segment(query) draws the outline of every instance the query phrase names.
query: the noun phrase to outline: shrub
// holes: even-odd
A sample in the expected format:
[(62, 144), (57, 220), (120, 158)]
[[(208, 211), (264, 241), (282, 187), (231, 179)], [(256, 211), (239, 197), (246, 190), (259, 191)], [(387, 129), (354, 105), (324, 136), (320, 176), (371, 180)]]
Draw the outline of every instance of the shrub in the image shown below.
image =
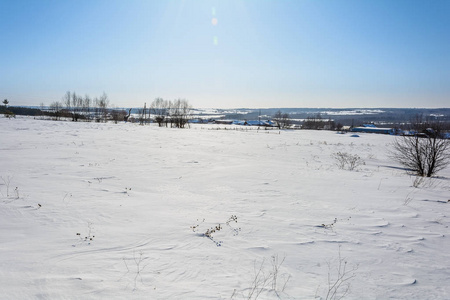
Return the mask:
[(449, 151), (450, 145), (450, 140), (442, 138), (437, 134), (424, 136), (416, 134), (417, 135), (409, 136), (397, 137), (392, 146), (391, 157), (405, 167), (417, 175), (424, 177), (430, 177), (450, 164), (450, 155)]
[(336, 152), (338, 153), (333, 153), (332, 156), (336, 161), (336, 163), (339, 168), (339, 169), (343, 169), (348, 168), (348, 170), (355, 170), (358, 166), (363, 165), (365, 165), (365, 162), (359, 156), (355, 154), (353, 155), (349, 153), (344, 152)]

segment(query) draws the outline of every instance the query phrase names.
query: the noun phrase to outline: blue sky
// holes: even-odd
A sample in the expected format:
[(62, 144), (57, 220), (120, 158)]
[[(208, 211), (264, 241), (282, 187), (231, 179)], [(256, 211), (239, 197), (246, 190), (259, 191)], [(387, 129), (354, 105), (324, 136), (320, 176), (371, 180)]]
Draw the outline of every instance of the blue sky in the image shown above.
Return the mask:
[(49, 104), (62, 98), (66, 91), (75, 91), (79, 94), (94, 97), (106, 92), (112, 104), (122, 107), (139, 107), (157, 97), (168, 99), (185, 98), (195, 107), (237, 108), (244, 107), (450, 107), (450, 1), (356, 0), (151, 0), (144, 1), (46, 0), (0, 0), (0, 98), (9, 100), (11, 105), (30, 105)]

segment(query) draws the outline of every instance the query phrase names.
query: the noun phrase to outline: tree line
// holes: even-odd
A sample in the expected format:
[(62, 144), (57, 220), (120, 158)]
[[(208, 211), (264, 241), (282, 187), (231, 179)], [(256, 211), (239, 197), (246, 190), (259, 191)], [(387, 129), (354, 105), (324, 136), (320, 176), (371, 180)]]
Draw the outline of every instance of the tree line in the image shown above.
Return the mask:
[[(92, 98), (88, 95), (82, 96), (74, 92), (67, 91), (61, 101), (55, 101), (50, 104), (49, 111), (57, 121), (63, 117), (70, 118), (75, 122), (81, 120), (90, 121), (94, 120), (98, 122), (106, 122), (110, 116), (110, 111), (108, 110), (109, 102), (108, 96), (105, 92), (99, 97)], [(42, 108), (43, 104), (41, 104)]]
[[(74, 92), (67, 91), (61, 101), (56, 101), (51, 103), (49, 110), (57, 121), (62, 117), (70, 118), (75, 122), (80, 120), (102, 122), (109, 120), (117, 121), (128, 121), (131, 114), (131, 108), (128, 112), (122, 109), (109, 109), (110, 102), (106, 93), (103, 93), (100, 97), (90, 98), (87, 94), (83, 97)], [(156, 122), (160, 127), (164, 126), (169, 127), (184, 128), (188, 123), (192, 108), (188, 101), (184, 99), (169, 100), (165, 100), (161, 98), (156, 98), (149, 107), (144, 103), (144, 107), (138, 110), (138, 120), (141, 125), (149, 123), (152, 121)]]
[(158, 125), (160, 127), (164, 126), (169, 127), (167, 126), (178, 128), (184, 128), (188, 123), (192, 108), (188, 101), (184, 99), (177, 99), (173, 101), (160, 98), (156, 98), (151, 104), (149, 110), (150, 114), (153, 115), (154, 120)]
[[(75, 92), (67, 91), (60, 101), (54, 101), (47, 107), (41, 102), (40, 109), (24, 107), (8, 107), (9, 102), (6, 98), (0, 108), (0, 113), (15, 115), (48, 116), (55, 120), (70, 119), (74, 122), (83, 121), (107, 122), (109, 119), (115, 122), (122, 121), (136, 120), (134, 117), (130, 118), (132, 109), (127, 110), (110, 108), (110, 102), (105, 92), (99, 97), (92, 98), (88, 95), (83, 96)], [(139, 109), (137, 119), (141, 125), (156, 121), (159, 127), (166, 126), (166, 127), (183, 128), (187, 125), (191, 115), (192, 107), (186, 99), (167, 100), (158, 97), (153, 101), (149, 107), (145, 103), (143, 108)]]

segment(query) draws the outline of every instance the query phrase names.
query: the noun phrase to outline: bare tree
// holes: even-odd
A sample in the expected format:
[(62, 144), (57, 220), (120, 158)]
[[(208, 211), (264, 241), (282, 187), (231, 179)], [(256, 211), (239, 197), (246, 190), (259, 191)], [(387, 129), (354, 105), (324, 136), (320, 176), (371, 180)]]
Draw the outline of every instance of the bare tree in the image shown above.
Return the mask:
[(324, 123), (323, 124), (323, 119), (320, 113), (316, 114), (318, 115), (307, 117), (303, 124), (302, 128), (305, 129), (319, 129), (323, 127)]
[(118, 109), (116, 108), (111, 110), (111, 115), (112, 119), (116, 125), (119, 121), (126, 119), (127, 113), (126, 111), (122, 109)]
[(86, 94), (82, 102), (82, 112), (84, 116), (85, 120), (90, 121), (91, 119), (91, 108), (92, 102), (91, 98), (87, 95)]
[(291, 124), (290, 118), (288, 113), (282, 113), (281, 110), (278, 110), (275, 114), (273, 118), (274, 121), (276, 121), (277, 125), (278, 128), (280, 129), (289, 127)]
[(450, 164), (450, 139), (445, 139), (442, 129), (442, 124), (438, 122), (423, 122), (421, 117), (416, 117), (411, 126), (415, 129), (412, 134), (397, 137), (393, 143), (393, 147), (391, 151), (391, 157), (396, 160), (402, 165), (412, 171), (419, 176), (423, 176), (430, 177), (446, 167)]
[(78, 97), (74, 91), (72, 94), (72, 113), (71, 111), (72, 117), (72, 121), (78, 121), (81, 115), (80, 114), (83, 103), (83, 98), (79, 96)]
[(144, 108), (138, 110), (139, 118), (140, 125), (145, 125), (143, 124), (147, 123), (147, 116), (148, 110), (146, 106), (146, 103), (144, 103)]
[(77, 113), (77, 103), (78, 97), (74, 91), (72, 94), (72, 104), (71, 111), (72, 121), (76, 121), (78, 120)]
[(131, 114), (131, 109), (132, 111), (131, 107), (128, 111), (128, 115), (125, 111), (125, 115), (124, 113), (123, 118), (124, 122), (127, 122)]
[(45, 105), (42, 101), (40, 104), (40, 115), (43, 116), (45, 115), (44, 111), (45, 109)]
[(96, 123), (101, 121), (101, 111), (99, 105), (99, 100), (96, 96), (93, 100), (93, 117)]
[(101, 116), (97, 116), (104, 122), (106, 122), (107, 121), (108, 113), (109, 100), (107, 95), (104, 91), (102, 95), (97, 101), (97, 106), (99, 109), (99, 115)]
[(82, 115), (83, 108), (84, 106), (82, 97), (77, 96), (76, 92), (71, 93), (70, 91), (67, 91), (65, 95), (63, 96), (62, 101), (66, 108), (67, 113), (72, 119), (72, 121), (78, 121)]
[(71, 103), (72, 105), (71, 99), (72, 95), (70, 91), (67, 91), (65, 95), (63, 96), (62, 101), (65, 106), (68, 113), (71, 113)]
[(167, 128), (168, 126), (169, 121), (170, 123), (172, 128), (173, 124), (173, 118), (171, 117), (172, 111), (174, 105), (172, 101), (171, 100), (167, 100), (166, 102), (167, 106), (166, 115), (164, 121), (165, 119), (165, 124)]
[(178, 128), (184, 128), (185, 126), (188, 122), (191, 110), (191, 106), (187, 100), (183, 99), (176, 99), (172, 104), (170, 111), (171, 124)]
[(155, 120), (158, 124), (159, 127), (162, 127), (168, 112), (168, 101), (165, 100), (161, 98), (156, 98), (151, 104), (150, 108), (150, 112), (154, 115)]
[(281, 110), (278, 110), (273, 117), (273, 119), (277, 124), (277, 126), (280, 130), (282, 127), (282, 114)]
[(62, 104), (58, 101), (54, 101), (56, 102), (52, 102), (50, 106), (50, 110), (55, 118), (55, 120), (59, 120), (61, 117)]
[(288, 128), (291, 124), (290, 118), (288, 113), (283, 113), (285, 114), (282, 114), (281, 118), (282, 128)]

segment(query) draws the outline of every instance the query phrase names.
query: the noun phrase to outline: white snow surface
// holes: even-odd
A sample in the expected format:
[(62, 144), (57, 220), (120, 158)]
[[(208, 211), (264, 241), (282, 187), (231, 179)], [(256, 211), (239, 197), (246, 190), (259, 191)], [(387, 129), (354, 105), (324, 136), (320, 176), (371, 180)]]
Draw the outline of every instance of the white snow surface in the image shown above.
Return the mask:
[[(387, 155), (394, 136), (359, 133), (359, 137), (327, 131), (279, 131), (251, 130), (230, 126), (199, 125), (186, 129), (161, 128), (128, 123), (108, 124), (38, 120), (28, 117), (13, 119), (0, 118), (0, 299), (248, 299), (256, 277), (267, 281), (258, 285), (260, 294), (252, 294), (250, 299), (326, 299), (329, 279), (335, 283), (341, 256), (341, 268), (345, 265), (348, 279), (339, 289), (337, 295), (341, 296), (350, 284), (345, 299), (450, 299), (450, 251), (449, 228), (450, 170), (445, 168), (434, 178), (420, 180), (409, 174)], [(366, 162), (353, 171), (338, 168), (332, 154), (338, 152), (357, 154)], [(273, 257), (278, 257), (277, 285), (273, 285)], [(204, 233), (220, 224), (221, 229), (208, 238)]]

